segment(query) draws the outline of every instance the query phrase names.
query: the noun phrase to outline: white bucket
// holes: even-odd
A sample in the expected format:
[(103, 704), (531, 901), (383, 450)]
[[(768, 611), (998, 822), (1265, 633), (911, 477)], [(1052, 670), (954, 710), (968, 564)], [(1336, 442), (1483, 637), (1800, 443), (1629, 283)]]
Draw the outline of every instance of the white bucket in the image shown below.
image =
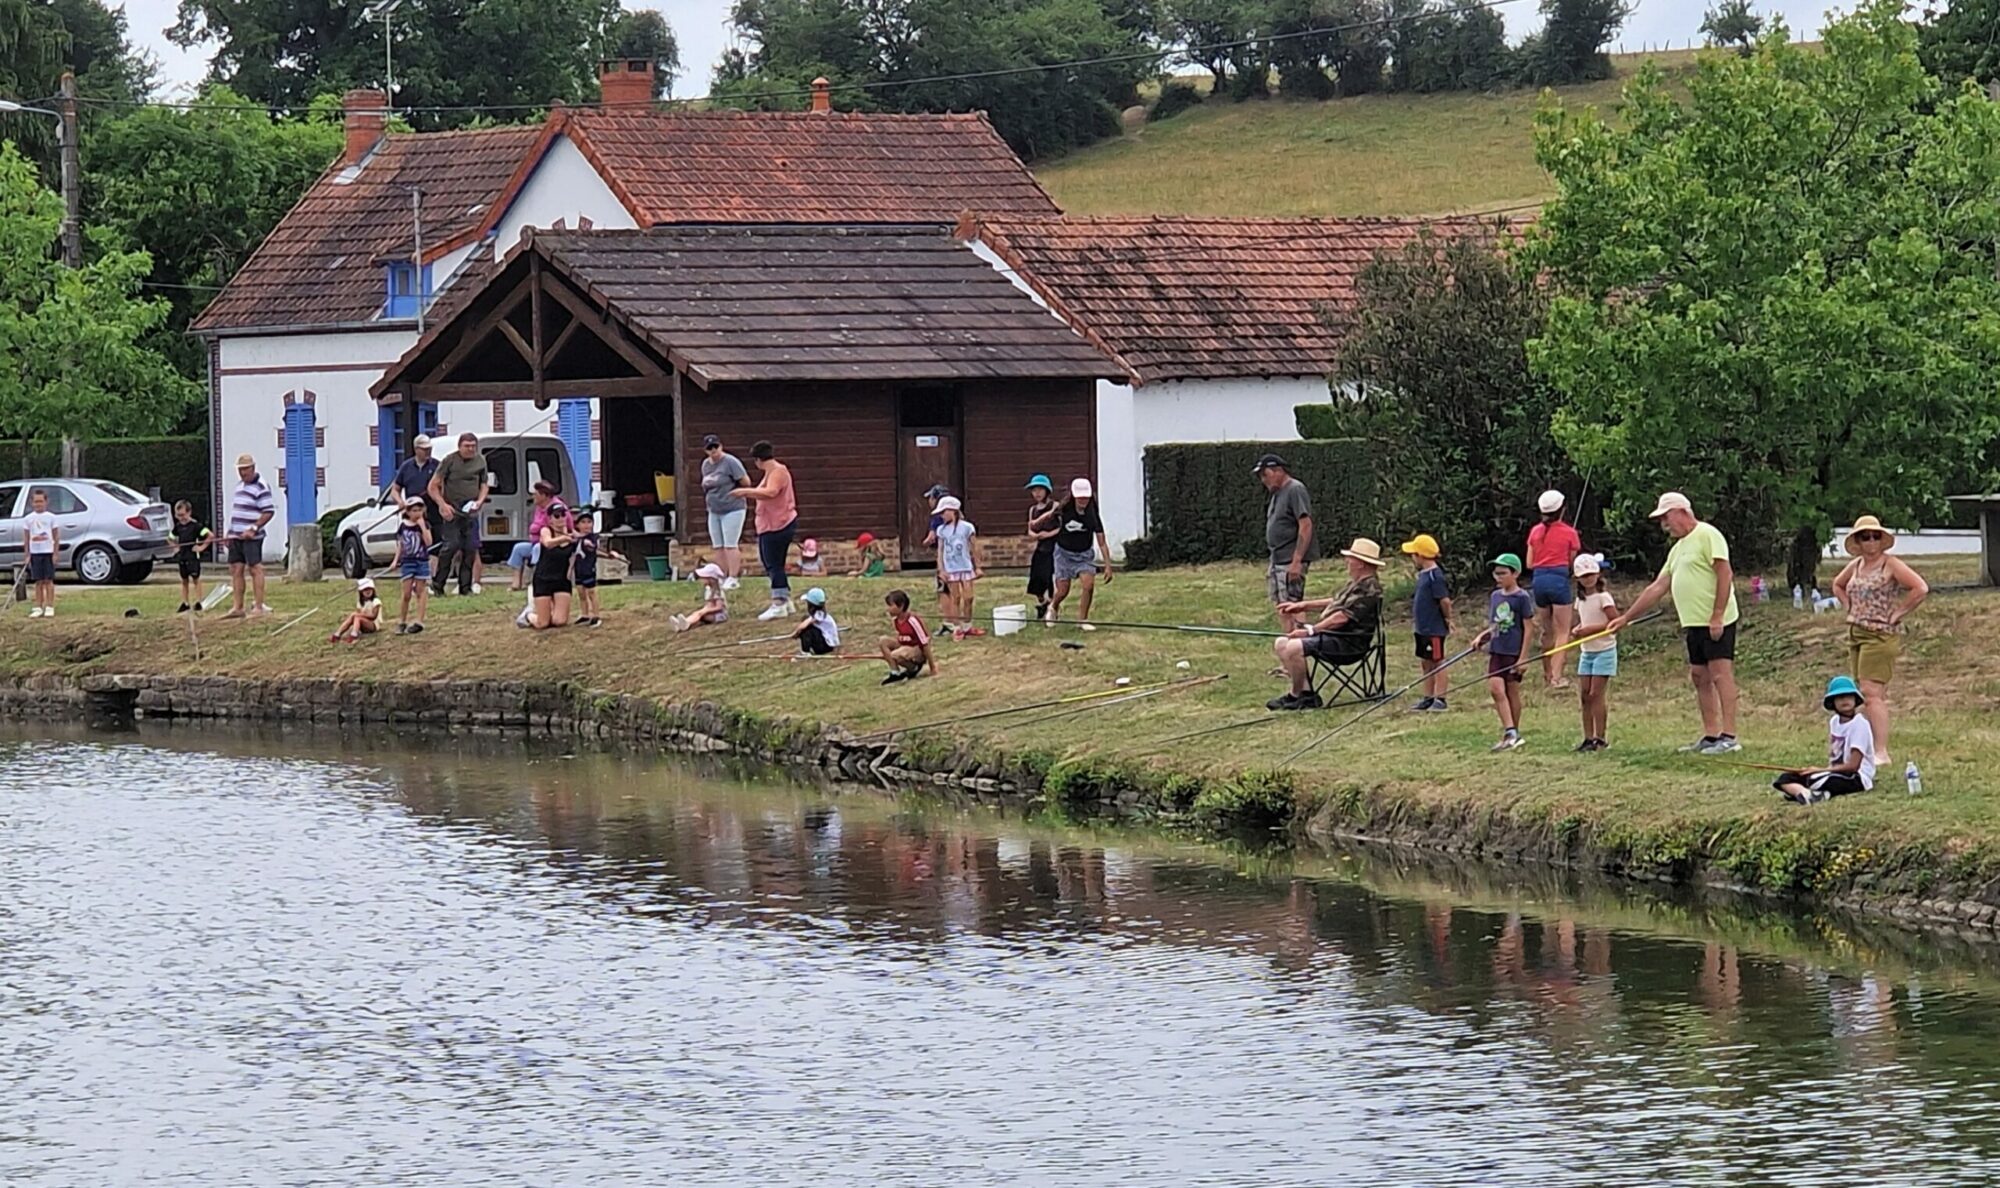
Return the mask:
[(664, 515), (648, 515), (643, 517), (643, 527), (645, 532), (651, 534), (664, 534), (666, 530), (667, 520)]
[(993, 612), (994, 630), (995, 636), (1007, 636), (1021, 631), (1028, 622), (1028, 609), (1020, 603), (996, 607)]

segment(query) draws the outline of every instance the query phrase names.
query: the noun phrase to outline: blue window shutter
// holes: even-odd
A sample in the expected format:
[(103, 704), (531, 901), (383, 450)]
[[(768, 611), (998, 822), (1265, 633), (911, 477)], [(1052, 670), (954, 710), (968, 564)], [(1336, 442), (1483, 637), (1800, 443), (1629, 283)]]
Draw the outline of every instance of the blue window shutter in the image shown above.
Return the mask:
[(289, 524), (300, 525), (316, 522), (318, 518), (317, 458), (314, 405), (307, 400), (298, 398), (287, 405), (284, 412), (285, 432), (285, 469), (289, 480), (286, 486), (287, 518)]
[(573, 497), (579, 505), (588, 503), (591, 496), (591, 411), (589, 398), (565, 398), (558, 401), (557, 414), (558, 435), (565, 448), (576, 476), (577, 489)]
[(392, 481), (400, 462), (402, 454), (400, 437), (401, 429), (400, 407), (393, 405), (380, 405), (378, 409), (378, 461), (383, 487)]

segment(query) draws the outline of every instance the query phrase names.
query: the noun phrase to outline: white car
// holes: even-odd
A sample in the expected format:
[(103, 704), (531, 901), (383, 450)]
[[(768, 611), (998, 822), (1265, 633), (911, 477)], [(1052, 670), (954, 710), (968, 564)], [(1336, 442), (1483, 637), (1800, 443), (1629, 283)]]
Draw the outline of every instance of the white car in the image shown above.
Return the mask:
[(170, 561), (178, 550), (169, 534), (169, 507), (115, 481), (81, 478), (48, 478), (0, 481), (0, 569), (8, 570), (25, 563), (22, 520), (29, 512), (32, 492), (39, 490), (47, 497), (47, 510), (57, 518), (59, 544), (58, 567), (72, 568), (78, 580), (91, 585), (144, 582), (158, 562)]
[[(553, 436), (522, 435), (485, 450), (491, 485), (489, 502), (481, 512), (481, 553), (489, 562), (503, 560), (514, 544), (525, 538), (533, 507), (530, 495), (534, 484), (546, 478), (573, 503), (580, 488), (563, 442)], [(375, 498), (350, 511), (337, 525), (335, 536), (339, 565), (348, 578), (358, 578), (389, 565), (395, 557), (398, 510), (390, 500), (388, 486)]]

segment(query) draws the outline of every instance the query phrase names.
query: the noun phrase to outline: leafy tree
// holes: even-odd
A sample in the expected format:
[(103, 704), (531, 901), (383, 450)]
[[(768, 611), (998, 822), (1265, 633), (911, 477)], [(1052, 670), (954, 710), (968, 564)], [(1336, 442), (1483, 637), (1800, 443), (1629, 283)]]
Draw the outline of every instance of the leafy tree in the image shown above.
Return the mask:
[(2000, 425), (2000, 284), (1994, 277), (2000, 234), (2000, 107), (1970, 89), (1949, 93), (1923, 71), (1899, 0), (1875, 0), (1825, 29), (1822, 53), (1793, 46), (1778, 22), (1753, 57), (1703, 58), (1680, 100), (1650, 68), (1630, 87), (1618, 122), (1548, 107), (1537, 118), (1538, 156), (1559, 190), (1539, 221), (1529, 261), (1558, 289), (1547, 329), (1529, 349), (1538, 373), (1568, 398), (1555, 432), (1576, 462), (1615, 479), (1620, 509), (1636, 518), (1660, 489), (1687, 490), (1701, 511), (1733, 532), (1751, 565), (1787, 553), (1787, 583), (1809, 583), (1823, 535), (1839, 519), (1869, 510), (1896, 524), (1942, 513), (1948, 486), (1975, 468)]
[[(616, 0), (427, 0), (398, 7), (391, 21), (397, 105), (415, 108), (502, 106), (524, 114), (556, 100), (582, 102), (596, 97), (595, 63), (634, 30)], [(367, 20), (362, 4), (341, 0), (181, 0), (170, 38), (184, 47), (213, 46), (209, 77), (258, 103), (301, 113), (315, 95), (384, 83), (384, 22)], [(478, 114), (470, 111), (417, 111), (412, 121), (422, 129), (463, 126)]]
[(1393, 22), (1389, 30), (1391, 63), (1388, 86), (1397, 91), (1430, 92), (1488, 89), (1509, 81), (1515, 65), (1505, 37), (1504, 20), (1498, 11), (1462, 0), (1439, 4), (1436, 0), (1400, 0), (1392, 10)]
[(198, 377), (203, 364), (201, 346), (184, 335), (185, 327), (339, 153), (343, 132), (331, 112), (317, 119), (275, 120), (228, 89), (211, 85), (188, 109), (144, 108), (99, 121), (87, 128), (83, 153), (86, 208), (91, 219), (150, 251), (151, 268), (146, 278), (166, 295), (171, 311), (158, 329), (155, 347), (174, 358), (183, 375)]
[(0, 370), (0, 432), (26, 440), (143, 435), (164, 431), (198, 396), (197, 386), (177, 373), (168, 359), (145, 344), (169, 314), (167, 302), (139, 296), (139, 286), (153, 265), (146, 253), (118, 251), (100, 229), (89, 228), (90, 249), (83, 269), (64, 269), (51, 250), (62, 219), (61, 198), (41, 185), (32, 164), (9, 143), (0, 148), (0, 346), (9, 364)]
[(154, 63), (131, 46), (124, 8), (111, 9), (101, 0), (50, 0), (49, 7), (62, 27), (66, 50), (62, 55), (68, 68), (76, 74), (79, 93), (86, 97), (130, 101), (152, 93), (157, 75)]
[[(1094, 0), (740, 0), (732, 19), (754, 46), (748, 54), (723, 57), (710, 95), (719, 102), (747, 107), (803, 107), (808, 83), (817, 75), (828, 76), (843, 107), (905, 111), (986, 110), (1003, 137), (1026, 158), (1047, 156), (1118, 132), (1117, 107), (1135, 101), (1137, 81), (1153, 72), (1137, 34), (1115, 22)], [(1032, 67), (1135, 54), (1135, 59), (1043, 71)]]
[(1700, 29), (1712, 46), (1736, 46), (1741, 54), (1747, 55), (1751, 53), (1764, 25), (1763, 18), (1755, 13), (1750, 0), (1723, 0), (1705, 13)]
[(611, 45), (609, 56), (618, 59), (641, 59), (651, 61), (655, 68), (654, 97), (658, 99), (668, 94), (681, 69), (679, 46), (671, 27), (657, 10), (643, 9), (638, 11), (621, 13), (613, 22), (609, 34)]
[(1213, 93), (1220, 95), (1226, 92), (1237, 52), (1230, 44), (1252, 38), (1264, 14), (1264, 6), (1255, 0), (1167, 0), (1167, 33), (1180, 50), (1180, 60), (1208, 69), (1214, 80)]
[(1610, 78), (1613, 70), (1605, 49), (1631, 11), (1627, 0), (1541, 0), (1540, 7), (1545, 19), (1542, 31), (1522, 44), (1520, 58), (1525, 80), (1538, 85), (1562, 85)]
[(1969, 79), (1985, 87), (2000, 79), (2000, 0), (1951, 0), (1950, 5), (1928, 4), (1919, 31), (1919, 53), (1926, 68), (1950, 85)]
[(1468, 581), (1485, 572), (1485, 561), (1500, 551), (1518, 551), (1532, 518), (1532, 492), (1551, 486), (1574, 486), (1567, 462), (1550, 433), (1560, 399), (1530, 371), (1526, 343), (1544, 328), (1547, 302), (1540, 286), (1501, 250), (1512, 234), (1503, 223), (1424, 232), (1399, 249), (1380, 252), (1357, 279), (1359, 322), (1348, 329), (1333, 379), (1352, 391), (1341, 431), (1369, 438), (1376, 448), (1390, 522), (1437, 535), (1454, 574)]

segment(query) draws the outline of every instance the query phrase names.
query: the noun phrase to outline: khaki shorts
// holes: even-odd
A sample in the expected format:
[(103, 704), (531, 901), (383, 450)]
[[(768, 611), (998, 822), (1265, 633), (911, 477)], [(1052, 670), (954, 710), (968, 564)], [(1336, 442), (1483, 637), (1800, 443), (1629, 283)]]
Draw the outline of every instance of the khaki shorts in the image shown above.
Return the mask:
[(1849, 668), (1855, 679), (1887, 684), (1893, 680), (1895, 665), (1900, 653), (1900, 637), (1896, 634), (1878, 631), (1856, 624), (1848, 624)]
[(922, 664), (924, 656), (922, 648), (903, 644), (897, 636), (886, 636), (879, 640), (880, 645), (888, 650), (888, 660), (899, 667), (914, 667)]
[(1310, 565), (1302, 565), (1300, 578), (1293, 580), (1288, 575), (1288, 564), (1272, 564), (1267, 571), (1267, 592), (1272, 603), (1303, 601), (1304, 597), (1305, 581)]

